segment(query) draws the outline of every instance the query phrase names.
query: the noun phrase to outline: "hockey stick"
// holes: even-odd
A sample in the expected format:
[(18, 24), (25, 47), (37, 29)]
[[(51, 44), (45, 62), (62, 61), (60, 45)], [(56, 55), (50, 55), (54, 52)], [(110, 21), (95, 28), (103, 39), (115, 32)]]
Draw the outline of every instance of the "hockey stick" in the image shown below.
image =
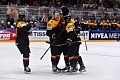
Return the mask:
[(45, 17), (45, 16), (44, 14), (41, 20), (42, 23), (43, 21)]
[(68, 44), (65, 43), (56, 45), (56, 44), (51, 43), (48, 41), (45, 42), (49, 44), (52, 46), (63, 46)]
[[(51, 43), (47, 41), (45, 42), (49, 44), (52, 46), (63, 46), (67, 45), (67, 43), (59, 44), (58, 45)], [(71, 45), (77, 43), (84, 42), (86, 41), (75, 41), (74, 43), (73, 41)]]
[[(50, 49), (51, 45), (48, 47), (48, 48), (40, 58), (41, 61), (42, 59), (48, 51)], [(60, 36), (64, 30), (65, 29), (63, 29), (58, 36), (59, 38)], [(50, 44), (54, 44), (55, 40), (54, 39), (53, 43)]]
[[(88, 50), (86, 40), (85, 43), (86, 50)], [(85, 34), (83, 30), (84, 38), (85, 41)]]
[(48, 48), (40, 58), (40, 60), (43, 58), (50, 48), (50, 45)]

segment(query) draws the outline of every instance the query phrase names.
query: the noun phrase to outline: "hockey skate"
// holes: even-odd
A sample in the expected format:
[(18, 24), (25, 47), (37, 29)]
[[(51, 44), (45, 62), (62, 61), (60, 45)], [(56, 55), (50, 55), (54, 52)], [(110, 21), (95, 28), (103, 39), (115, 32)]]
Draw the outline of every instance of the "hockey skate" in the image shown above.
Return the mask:
[(61, 73), (61, 69), (59, 67), (55, 67), (57, 68), (57, 72), (60, 73)]
[(26, 73), (30, 73), (31, 71), (32, 70), (28, 67), (24, 67), (25, 74)]
[(70, 67), (68, 66), (67, 66), (62, 69), (60, 70), (63, 72), (69, 72), (70, 71)]
[(54, 74), (60, 73), (61, 71), (58, 67), (54, 66), (52, 66), (52, 70)]
[(68, 75), (74, 75), (78, 72), (77, 71), (76, 67), (71, 67), (70, 71), (69, 71)]
[(81, 72), (85, 72), (86, 70), (85, 66), (83, 65), (81, 66), (80, 67), (79, 71)]

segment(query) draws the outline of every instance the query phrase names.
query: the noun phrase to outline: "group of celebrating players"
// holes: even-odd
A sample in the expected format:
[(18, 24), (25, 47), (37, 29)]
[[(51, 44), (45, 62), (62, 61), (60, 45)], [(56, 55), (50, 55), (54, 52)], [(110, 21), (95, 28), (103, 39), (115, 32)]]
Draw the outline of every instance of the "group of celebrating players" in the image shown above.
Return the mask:
[[(80, 73), (81, 71), (85, 71), (85, 68), (82, 58), (79, 53), (79, 47), (81, 43), (82, 42), (75, 43), (73, 42), (81, 41), (79, 34), (80, 33), (80, 29), (81, 29), (77, 20), (73, 20), (75, 19), (73, 18), (69, 15), (68, 16), (69, 12), (69, 11), (67, 7), (63, 6), (61, 9), (61, 11), (56, 11), (54, 12), (54, 16), (52, 17), (51, 18), (47, 23), (47, 29), (46, 33), (48, 37), (49, 35), (50, 40), (51, 52), (51, 57), (52, 69), (54, 73), (57, 73), (62, 71), (66, 71), (72, 73), (76, 73), (79, 69)], [(58, 62), (59, 64), (60, 57), (63, 52), (65, 64), (65, 68), (62, 69), (58, 67)], [(77, 68), (77, 64), (81, 65), (80, 66), (80, 69)], [(66, 45), (64, 45), (58, 46), (58, 45), (66, 43)]]
[[(79, 48), (81, 44), (80, 33), (81, 27), (79, 26), (79, 22), (73, 18), (69, 15), (69, 9), (67, 7), (63, 6), (61, 9), (61, 11), (54, 11), (54, 15), (48, 19), (47, 26), (46, 35), (49, 36), (49, 41), (51, 52), (51, 58), (52, 70), (54, 73), (58, 73), (59, 72), (64, 71), (72, 73), (76, 73), (78, 71), (83, 72), (81, 71), (86, 71), (85, 66), (82, 59), (81, 55), (79, 53)], [(27, 24), (26, 21), (25, 14), (20, 14), (19, 16), (19, 20), (17, 24), (16, 31), (16, 39), (15, 43), (21, 54), (23, 54), (23, 61), (24, 71), (27, 72), (31, 72), (31, 69), (29, 67), (29, 59), (30, 55), (29, 40), (28, 35), (31, 33), (30, 30), (32, 26), (31, 23)], [(65, 64), (65, 68), (62, 69), (58, 67), (58, 62), (59, 64), (60, 57), (63, 52)], [(78, 70), (77, 65), (78, 63), (80, 66), (80, 68)], [(66, 44), (64, 45), (59, 45), (61, 44)]]

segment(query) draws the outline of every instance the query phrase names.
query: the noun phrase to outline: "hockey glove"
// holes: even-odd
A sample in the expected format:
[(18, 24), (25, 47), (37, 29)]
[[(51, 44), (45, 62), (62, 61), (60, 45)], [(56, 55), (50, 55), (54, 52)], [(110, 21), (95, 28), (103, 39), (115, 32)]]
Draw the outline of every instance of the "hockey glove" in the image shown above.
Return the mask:
[(69, 37), (66, 42), (68, 47), (69, 46), (72, 44), (72, 41)]
[(32, 31), (28, 31), (28, 35), (32, 34)]
[(32, 30), (31, 28), (28, 32), (28, 35), (32, 34)]

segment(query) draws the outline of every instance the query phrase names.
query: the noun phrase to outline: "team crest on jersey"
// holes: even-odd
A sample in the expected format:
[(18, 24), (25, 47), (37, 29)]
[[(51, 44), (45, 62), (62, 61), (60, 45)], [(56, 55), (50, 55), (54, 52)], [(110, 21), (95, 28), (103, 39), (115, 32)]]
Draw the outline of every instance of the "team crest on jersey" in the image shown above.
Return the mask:
[(53, 21), (50, 22), (53, 23)]

